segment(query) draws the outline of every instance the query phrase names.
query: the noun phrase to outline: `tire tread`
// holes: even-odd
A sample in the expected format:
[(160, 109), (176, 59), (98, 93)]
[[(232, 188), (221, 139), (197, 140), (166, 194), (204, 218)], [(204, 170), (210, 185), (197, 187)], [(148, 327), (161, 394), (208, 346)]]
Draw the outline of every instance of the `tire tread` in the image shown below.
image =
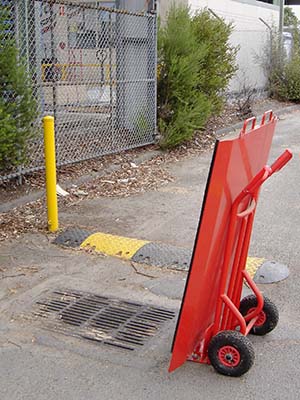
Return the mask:
[[(254, 349), (252, 343), (248, 338), (237, 331), (221, 331), (211, 339), (208, 349), (208, 356), (211, 363), (215, 370), (221, 374), (229, 376), (238, 377), (242, 375), (248, 371), (252, 367), (255, 357)], [(235, 367), (229, 367), (222, 364), (218, 357), (218, 349), (227, 345), (235, 347), (239, 351), (241, 359), (240, 363)]]
[[(265, 323), (261, 326), (253, 327), (250, 332), (252, 334), (261, 336), (265, 335), (273, 330), (277, 326), (279, 319), (279, 314), (278, 310), (276, 306), (269, 298), (264, 296), (264, 303), (263, 310), (265, 313), (267, 318)], [(257, 299), (255, 295), (250, 295), (243, 298), (240, 303), (240, 311), (243, 316), (247, 315), (248, 310), (254, 307), (257, 307)]]

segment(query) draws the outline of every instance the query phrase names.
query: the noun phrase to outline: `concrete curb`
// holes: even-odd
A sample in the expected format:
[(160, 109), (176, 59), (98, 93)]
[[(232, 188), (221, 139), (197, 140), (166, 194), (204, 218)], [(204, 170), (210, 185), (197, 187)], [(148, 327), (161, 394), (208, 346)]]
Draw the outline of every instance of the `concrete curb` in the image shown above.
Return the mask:
[[(216, 131), (216, 136), (219, 137), (223, 136), (229, 133), (239, 130), (243, 127), (244, 121), (242, 121), (227, 127), (225, 127)], [(280, 110), (274, 111), (275, 114), (279, 117), (296, 111), (300, 111), (300, 105), (295, 105), (291, 106), (285, 107)], [(257, 116), (257, 120), (261, 120), (263, 114), (259, 116)]]

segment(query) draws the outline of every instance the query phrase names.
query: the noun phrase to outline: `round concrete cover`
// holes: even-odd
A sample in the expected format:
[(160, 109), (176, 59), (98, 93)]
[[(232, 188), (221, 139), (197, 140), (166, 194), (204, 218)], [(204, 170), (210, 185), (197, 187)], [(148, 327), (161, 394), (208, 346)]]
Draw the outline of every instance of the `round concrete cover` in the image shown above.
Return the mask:
[(285, 279), (289, 276), (289, 270), (287, 266), (273, 261), (267, 261), (262, 264), (262, 265), (257, 271), (254, 277), (254, 281), (257, 283), (267, 284), (274, 283), (281, 281)]

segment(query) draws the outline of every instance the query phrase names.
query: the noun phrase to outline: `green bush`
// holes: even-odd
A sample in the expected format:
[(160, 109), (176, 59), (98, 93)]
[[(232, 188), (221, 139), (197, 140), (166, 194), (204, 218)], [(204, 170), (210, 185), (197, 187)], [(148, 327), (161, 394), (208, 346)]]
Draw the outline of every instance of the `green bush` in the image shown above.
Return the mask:
[(288, 7), (284, 7), (284, 26), (298, 26), (296, 25), (300, 22), (299, 21), (297, 17), (292, 8)]
[(281, 47), (279, 39), (277, 45), (273, 45), (272, 51), (270, 55), (271, 60), (268, 67), (266, 66), (269, 62), (266, 62), (265, 67), (267, 73), (270, 96), (280, 100), (300, 102), (300, 48), (295, 48), (295, 41), (294, 46), (290, 59), (287, 58), (283, 47)]
[(212, 103), (214, 113), (221, 111), (225, 99), (222, 95), (226, 89), (230, 80), (238, 69), (235, 62), (238, 47), (230, 46), (229, 39), (233, 29), (233, 25), (225, 23), (223, 19), (213, 17), (209, 11), (205, 9), (194, 16), (192, 20), (193, 29), (195, 33), (197, 41), (199, 45), (205, 45), (205, 57), (203, 61), (203, 68), (201, 65), (199, 85), (198, 89), (202, 92), (206, 94)]
[(235, 61), (236, 49), (230, 46), (228, 42), (232, 27), (223, 21), (212, 16), (206, 9), (194, 17), (190, 16), (188, 8), (181, 6), (177, 8), (173, 6), (169, 12), (166, 25), (159, 28), (158, 53), (159, 60), (158, 75), (158, 126), (160, 131), (162, 147), (173, 147), (191, 138), (196, 130), (202, 129), (210, 115), (221, 110), (223, 98), (222, 93), (235, 71)]
[(278, 98), (279, 100), (292, 101), (296, 102), (300, 101), (300, 54), (294, 54), (290, 61), (287, 62), (283, 67), (272, 74), (271, 83), (271, 89), (272, 96)]
[(280, 100), (300, 102), (300, 55), (299, 30), (295, 25), (292, 32), (293, 39), (293, 43), (290, 54), (288, 55), (283, 45), (282, 40), (277, 32), (274, 28), (271, 37), (271, 44), (267, 43), (265, 52), (261, 59), (261, 63), (265, 70), (268, 80), (270, 96)]
[(158, 42), (160, 66), (158, 85), (158, 112), (159, 118), (158, 125), (162, 138), (161, 143), (162, 147), (170, 147), (178, 145), (183, 141), (191, 138), (195, 129), (202, 127), (209, 116), (211, 104), (205, 95), (197, 90), (199, 82), (199, 66), (204, 59), (205, 50), (203, 46), (198, 46), (192, 27), (191, 20), (189, 16), (188, 9), (183, 7), (177, 8), (173, 7), (169, 13), (167, 25), (159, 31), (159, 42)]
[(26, 159), (28, 140), (34, 136), (33, 123), (37, 115), (37, 105), (34, 99), (30, 83), (26, 72), (26, 68), (19, 59), (18, 52), (13, 36), (7, 32), (7, 24), (4, 23), (9, 17), (9, 11), (2, 6), (0, 12), (0, 96), (0, 169), (3, 170), (23, 163)]

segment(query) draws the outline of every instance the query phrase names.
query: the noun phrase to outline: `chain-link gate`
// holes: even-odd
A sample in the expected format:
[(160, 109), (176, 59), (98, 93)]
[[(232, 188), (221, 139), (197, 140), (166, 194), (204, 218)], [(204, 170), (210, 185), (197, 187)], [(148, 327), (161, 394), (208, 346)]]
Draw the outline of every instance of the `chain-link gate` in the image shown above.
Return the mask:
[[(43, 168), (43, 143), (41, 125), (41, 117), (48, 114), (55, 116), (57, 156), (57, 165), (62, 165), (94, 158), (102, 155), (153, 143), (156, 124), (156, 16), (154, 12), (139, 13), (100, 6), (100, 2), (77, 4), (63, 1), (17, 0), (1, 0), (11, 11), (10, 25), (13, 29), (21, 62), (25, 64), (33, 86), (33, 92), (37, 100), (40, 115), (37, 122), (39, 133), (36, 139), (31, 141), (28, 147), (29, 159), (27, 164), (9, 171), (0, 171), (0, 180)], [(111, 6), (115, 3), (104, 3)]]

